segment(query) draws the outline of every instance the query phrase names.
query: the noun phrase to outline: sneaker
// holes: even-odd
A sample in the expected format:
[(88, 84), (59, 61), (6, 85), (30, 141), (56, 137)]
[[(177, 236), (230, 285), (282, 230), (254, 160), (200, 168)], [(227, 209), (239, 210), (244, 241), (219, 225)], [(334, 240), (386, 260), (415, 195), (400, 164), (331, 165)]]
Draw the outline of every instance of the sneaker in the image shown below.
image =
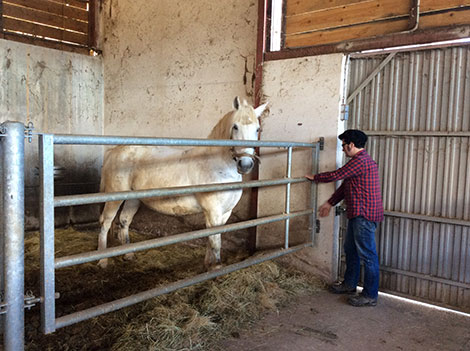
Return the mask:
[(365, 296), (362, 294), (357, 294), (359, 295), (352, 296), (348, 298), (348, 303), (353, 306), (357, 307), (370, 306), (376, 306), (377, 304), (377, 299), (372, 298)]
[(337, 283), (330, 286), (329, 287), (329, 291), (336, 294), (352, 294), (356, 293), (356, 289), (355, 287), (351, 287), (347, 285), (343, 282), (339, 283)]

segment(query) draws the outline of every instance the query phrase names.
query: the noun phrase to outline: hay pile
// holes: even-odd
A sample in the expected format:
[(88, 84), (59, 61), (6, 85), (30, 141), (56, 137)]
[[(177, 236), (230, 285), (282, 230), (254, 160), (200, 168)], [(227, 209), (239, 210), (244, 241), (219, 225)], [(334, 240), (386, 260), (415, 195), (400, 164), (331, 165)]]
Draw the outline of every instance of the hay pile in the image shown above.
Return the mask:
[[(61, 329), (50, 335), (42, 335), (39, 329), (40, 318), (39, 305), (26, 312), (26, 351), (60, 350), (117, 350), (214, 350), (219, 340), (236, 335), (267, 312), (286, 304), (293, 296), (317, 292), (321, 284), (315, 278), (272, 262), (266, 262), (255, 266), (162, 296), (147, 301), (136, 305)], [(56, 270), (56, 290), (61, 296), (57, 301), (56, 312), (58, 316), (81, 310), (201, 273), (205, 271), (203, 264), (205, 248), (180, 244), (138, 253), (135, 261), (125, 261), (119, 257), (110, 260), (108, 268), (102, 271), (95, 262)], [(94, 250), (97, 242), (97, 231), (79, 231), (69, 229), (56, 231), (56, 257)], [(24, 289), (31, 290), (35, 296), (39, 296), (39, 236), (35, 233), (28, 236), (25, 242), (26, 281)], [(224, 264), (236, 263), (246, 257), (245, 253), (223, 252)], [(131, 233), (131, 242), (149, 239), (136, 233)]]

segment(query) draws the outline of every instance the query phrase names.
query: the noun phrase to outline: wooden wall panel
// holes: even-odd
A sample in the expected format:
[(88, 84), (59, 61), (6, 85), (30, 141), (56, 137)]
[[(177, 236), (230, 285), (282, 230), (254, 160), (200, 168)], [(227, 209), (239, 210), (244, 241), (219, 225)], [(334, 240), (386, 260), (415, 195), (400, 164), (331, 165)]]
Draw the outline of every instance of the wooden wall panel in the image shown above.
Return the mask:
[[(356, 39), (362, 39), (376, 37), (408, 30), (411, 22), (409, 14), (414, 2), (410, 0), (331, 0), (327, 1), (313, 0), (287, 0), (286, 8), (284, 40), (285, 48), (292, 48), (325, 45), (344, 42)], [(439, 27), (459, 25), (470, 25), (470, 0), (421, 0), (420, 9), (419, 25), (418, 30), (434, 29)]]
[[(388, 22), (379, 22), (325, 31), (318, 31), (286, 37), (286, 47), (302, 47), (314, 45), (322, 45), (330, 43), (336, 43), (349, 40), (372, 37), (380, 35), (395, 33), (407, 30), (409, 23), (408, 19), (403, 19)], [(431, 16), (424, 16), (420, 18), (420, 29), (428, 29), (452, 25), (457, 25), (468, 24), (470, 20), (470, 10), (465, 11), (454, 11), (436, 14)]]

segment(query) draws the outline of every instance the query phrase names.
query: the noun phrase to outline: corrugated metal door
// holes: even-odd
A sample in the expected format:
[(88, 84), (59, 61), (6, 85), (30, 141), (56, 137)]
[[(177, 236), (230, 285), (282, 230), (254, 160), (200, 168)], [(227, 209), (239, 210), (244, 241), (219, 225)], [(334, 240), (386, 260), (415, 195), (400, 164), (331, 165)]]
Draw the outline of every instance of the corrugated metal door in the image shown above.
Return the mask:
[(470, 79), (470, 47), (464, 46), (373, 56), (358, 56), (350, 58), (349, 89), (349, 115), (347, 126), (365, 131), (370, 137), (367, 150), (379, 164), (386, 215), (384, 221), (377, 230), (377, 245), (381, 268), (381, 290), (435, 303), (448, 305), (461, 310), (470, 311)]

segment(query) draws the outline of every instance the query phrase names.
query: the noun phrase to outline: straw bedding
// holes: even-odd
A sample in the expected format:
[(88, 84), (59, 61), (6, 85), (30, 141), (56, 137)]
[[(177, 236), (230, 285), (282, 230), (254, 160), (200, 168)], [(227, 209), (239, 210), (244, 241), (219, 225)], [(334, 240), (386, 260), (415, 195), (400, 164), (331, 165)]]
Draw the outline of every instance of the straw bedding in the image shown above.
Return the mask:
[[(279, 308), (299, 294), (312, 294), (319, 290), (321, 284), (316, 278), (270, 261), (137, 304), (127, 308), (60, 329), (50, 335), (44, 335), (39, 331), (40, 318), (39, 305), (26, 312), (26, 350), (35, 351), (56, 350), (67, 351), (88, 350), (216, 350), (218, 341), (236, 335), (256, 321), (267, 311)], [(201, 246), (179, 244), (138, 253), (135, 261), (126, 261), (119, 257), (111, 259), (107, 270), (100, 269), (94, 262), (56, 270), (56, 290), (61, 296), (56, 302), (56, 315), (60, 316), (81, 310), (198, 274), (205, 272), (203, 264), (205, 248)], [(95, 250), (98, 230), (80, 231), (70, 228), (56, 230), (56, 257)], [(39, 233), (28, 234), (25, 244), (26, 288), (39, 297)], [(224, 252), (224, 265), (237, 262), (247, 257), (244, 252)], [(149, 239), (143, 235), (131, 231), (131, 242)]]

